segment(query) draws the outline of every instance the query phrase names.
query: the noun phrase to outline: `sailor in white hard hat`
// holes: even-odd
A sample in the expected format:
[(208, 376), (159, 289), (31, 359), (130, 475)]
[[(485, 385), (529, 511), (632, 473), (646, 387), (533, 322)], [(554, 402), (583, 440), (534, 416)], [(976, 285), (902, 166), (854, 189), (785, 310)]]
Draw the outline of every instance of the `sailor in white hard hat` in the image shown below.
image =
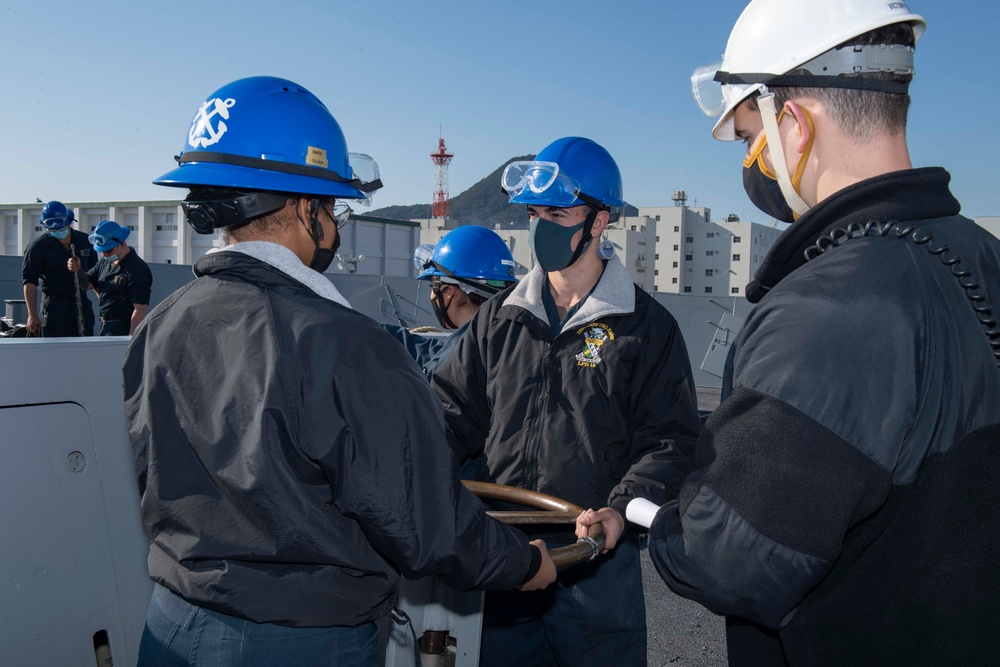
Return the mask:
[[(678, 499), (642, 516), (640, 498), (626, 508), (629, 519), (649, 525), (651, 558), (670, 588), (727, 617), (729, 665), (992, 665), (1000, 651), (996, 565), (1000, 558), (1000, 411), (1000, 326), (1000, 241), (961, 215), (944, 168), (912, 168), (905, 131), (916, 42), (926, 23), (904, 3), (875, 0), (752, 0), (733, 28), (722, 65), (696, 70), (693, 89), (702, 108), (718, 116), (714, 138), (745, 141), (744, 180), (748, 194), (762, 211), (792, 224), (773, 245), (746, 292), (755, 307), (733, 345), (733, 376), (698, 442), (700, 469), (687, 479)], [(580, 519), (581, 528), (601, 519), (600, 512)]]

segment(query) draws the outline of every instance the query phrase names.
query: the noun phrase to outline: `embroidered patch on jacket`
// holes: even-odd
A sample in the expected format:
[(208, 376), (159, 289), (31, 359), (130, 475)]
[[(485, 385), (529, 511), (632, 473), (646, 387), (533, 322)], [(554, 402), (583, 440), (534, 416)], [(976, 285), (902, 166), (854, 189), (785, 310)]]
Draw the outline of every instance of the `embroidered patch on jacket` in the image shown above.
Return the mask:
[(591, 323), (576, 331), (584, 335), (584, 350), (575, 356), (579, 366), (592, 368), (602, 361), (600, 353), (604, 344), (610, 340), (614, 340), (614, 333), (608, 325), (600, 323)]

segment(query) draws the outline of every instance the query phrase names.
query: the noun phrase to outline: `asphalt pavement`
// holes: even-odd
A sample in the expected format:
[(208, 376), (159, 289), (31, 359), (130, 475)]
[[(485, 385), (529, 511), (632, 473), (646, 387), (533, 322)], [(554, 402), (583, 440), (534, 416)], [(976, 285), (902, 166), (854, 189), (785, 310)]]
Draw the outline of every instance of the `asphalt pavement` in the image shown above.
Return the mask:
[[(667, 587), (653, 566), (647, 550), (643, 547), (641, 555), (648, 633), (648, 667), (726, 667), (727, 659), (725, 635), (723, 618), (712, 613), (699, 604), (676, 595)], [(699, 410), (711, 411), (718, 407), (720, 401), (719, 388), (697, 387)]]
[(712, 613), (699, 604), (676, 595), (668, 588), (656, 571), (648, 555), (648, 551), (644, 547), (641, 554), (648, 633), (648, 667), (727, 667), (726, 648), (723, 618)]

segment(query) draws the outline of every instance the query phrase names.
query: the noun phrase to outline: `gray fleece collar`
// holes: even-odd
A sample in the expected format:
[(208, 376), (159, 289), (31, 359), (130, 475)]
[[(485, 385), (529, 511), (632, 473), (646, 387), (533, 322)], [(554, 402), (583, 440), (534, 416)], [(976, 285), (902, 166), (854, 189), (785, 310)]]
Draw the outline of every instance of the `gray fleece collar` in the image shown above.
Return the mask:
[[(610, 259), (595, 289), (586, 300), (583, 305), (564, 326), (562, 331), (572, 329), (604, 317), (631, 314), (635, 309), (635, 288), (630, 276), (618, 258)], [(545, 286), (545, 274), (537, 264), (514, 288), (503, 304), (523, 308), (546, 323), (548, 319), (542, 299), (542, 290)]]
[(296, 255), (288, 248), (280, 244), (264, 241), (247, 241), (237, 243), (221, 248), (213, 248), (209, 253), (220, 251), (235, 251), (252, 257), (266, 263), (304, 285), (318, 295), (322, 297), (335, 302), (347, 308), (352, 308), (348, 302), (324, 275), (304, 265)]

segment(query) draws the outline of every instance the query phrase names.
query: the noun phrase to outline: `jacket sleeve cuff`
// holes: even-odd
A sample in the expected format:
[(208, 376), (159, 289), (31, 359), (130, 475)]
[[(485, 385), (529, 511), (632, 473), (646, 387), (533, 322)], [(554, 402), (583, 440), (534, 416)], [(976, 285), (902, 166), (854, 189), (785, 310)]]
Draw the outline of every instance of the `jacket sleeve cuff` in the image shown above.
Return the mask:
[(650, 539), (664, 539), (671, 535), (683, 533), (677, 501), (671, 501), (660, 508), (657, 512), (649, 529)]
[(532, 579), (538, 572), (541, 566), (542, 560), (542, 555), (540, 550), (535, 544), (529, 544), (531, 556), (531, 560), (529, 566), (528, 571), (521, 583), (523, 585)]
[(626, 517), (626, 512), (628, 504), (633, 500), (633, 497), (624, 495), (618, 495), (611, 500), (609, 507), (619, 512), (623, 518)]

